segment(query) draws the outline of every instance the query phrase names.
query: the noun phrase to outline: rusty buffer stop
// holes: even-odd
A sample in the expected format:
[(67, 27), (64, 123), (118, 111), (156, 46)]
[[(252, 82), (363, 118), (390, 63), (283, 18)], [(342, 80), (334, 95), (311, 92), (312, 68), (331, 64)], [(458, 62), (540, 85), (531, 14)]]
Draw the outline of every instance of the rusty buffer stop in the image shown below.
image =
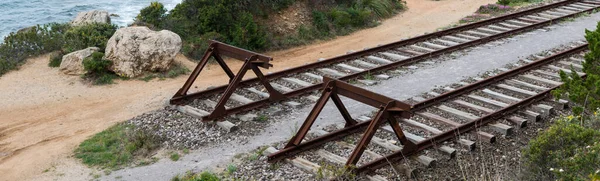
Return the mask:
[[(367, 124), (368, 125), (360, 141), (347, 161), (346, 166), (355, 166), (376, 132), (382, 124), (387, 122), (392, 128), (397, 138), (404, 145), (403, 150), (408, 152), (416, 150), (415, 144), (406, 138), (396, 118), (410, 118), (410, 113), (411, 105), (396, 100), (346, 83), (332, 78), (324, 77), (324, 86), (322, 95), (296, 134), (281, 151), (272, 154), (268, 156), (270, 162), (278, 161), (296, 155), (301, 152), (314, 148), (330, 141), (338, 139), (363, 130)], [(302, 142), (305, 137), (330, 98), (332, 100), (346, 122), (345, 128), (317, 138), (308, 141)], [(369, 121), (359, 123), (351, 117), (339, 96), (340, 95), (379, 109), (375, 117)]]

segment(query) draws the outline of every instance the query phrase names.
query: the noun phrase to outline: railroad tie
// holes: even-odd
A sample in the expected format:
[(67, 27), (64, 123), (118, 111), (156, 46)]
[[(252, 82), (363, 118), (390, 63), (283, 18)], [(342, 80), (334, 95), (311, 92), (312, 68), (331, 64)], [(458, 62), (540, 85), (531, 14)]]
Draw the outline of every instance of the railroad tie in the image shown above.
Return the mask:
[(287, 87), (280, 84), (274, 83), (270, 83), (273, 88), (283, 93), (291, 92), (294, 90), (292, 89)]
[(349, 71), (347, 72), (351, 72), (356, 73), (365, 71), (365, 69), (359, 68), (345, 64), (341, 63), (336, 65), (336, 66), (340, 68)]
[(505, 22), (507, 22), (520, 25), (524, 26), (528, 26), (532, 25), (531, 23), (521, 22), (523, 21), (512, 20), (508, 20)]
[(471, 94), (466, 97), (468, 97), (474, 100), (478, 100), (477, 101), (492, 105), (497, 106), (502, 108), (510, 106), (506, 103), (505, 103), (494, 100), (479, 96)]
[(515, 29), (520, 28), (522, 28), (522, 26), (515, 25), (507, 23), (497, 23), (503, 26)]
[(447, 35), (448, 36), (444, 36), (444, 38), (449, 39), (453, 41), (456, 41), (460, 43), (465, 43), (470, 41), (472, 40), (460, 38), (455, 36)]
[(541, 120), (540, 114), (529, 110), (524, 110), (526, 111), (520, 111), (519, 113), (524, 116), (530, 121), (533, 122), (537, 122)]
[(461, 100), (454, 100), (453, 103), (454, 103), (465, 108), (474, 110), (482, 112), (486, 114), (489, 114), (495, 112), (495, 110), (481, 106), (477, 105)]
[(424, 46), (415, 45), (411, 45), (408, 47), (418, 50), (423, 51), (427, 53), (437, 51), (435, 50), (430, 48), (422, 47)]
[(511, 116), (507, 118), (508, 121), (516, 125), (520, 128), (523, 128), (527, 126), (527, 120), (523, 118), (516, 116)]
[(550, 80), (536, 76), (529, 74), (525, 74), (527, 75), (519, 75), (519, 77), (530, 80), (540, 82), (547, 84), (554, 85), (552, 86), (556, 86), (563, 85), (561, 84), (563, 83), (551, 80)]
[(503, 31), (511, 31), (512, 29), (499, 26), (495, 25), (488, 25), (489, 28), (495, 29)]
[(478, 31), (489, 32), (489, 33), (498, 34), (503, 32), (487, 28), (481, 27), (483, 28), (477, 28)]
[(437, 49), (443, 49), (448, 48), (447, 46), (435, 44), (436, 43), (424, 42), (423, 43), (423, 44), (429, 47)]
[(506, 80), (505, 83), (510, 85), (517, 86), (522, 86), (537, 90), (538, 91), (544, 91), (548, 89), (549, 88), (547, 88), (540, 86), (525, 82), (513, 79), (511, 80)]
[(583, 67), (582, 65), (571, 62), (561, 61), (558, 62), (558, 63), (566, 66), (571, 67), (571, 66), (579, 71), (580, 71), (584, 68)]
[[(411, 167), (407, 165), (405, 165), (401, 163), (392, 163), (392, 166), (402, 173), (406, 175), (404, 176), (410, 177), (414, 177), (418, 170), (416, 167)], [(336, 144), (347, 149), (353, 149), (357, 146), (346, 142), (338, 142), (340, 141), (334, 143)], [(370, 150), (365, 150), (365, 152), (363, 152), (373, 158), (379, 158), (384, 157)], [(369, 176), (370, 175), (366, 176), (369, 177)]]
[[(213, 100), (206, 99), (204, 100), (202, 100), (201, 103), (208, 107), (215, 108), (217, 106), (217, 102), (211, 101)], [(224, 107), (227, 109), (229, 109), (229, 107), (227, 106)]]
[(321, 82), (323, 81), (323, 76), (318, 75), (311, 73), (307, 72), (302, 74), (308, 78), (310, 78), (318, 81)]
[(286, 81), (286, 82), (298, 85), (302, 87), (306, 87), (314, 85), (312, 84), (307, 82), (296, 78), (282, 78), (282, 80)]
[(579, 12), (583, 11), (580, 9), (568, 6), (564, 6), (560, 8), (562, 8), (567, 10), (576, 11), (574, 12)]
[[(202, 110), (191, 107), (192, 106), (177, 106), (176, 108), (178, 111), (188, 115), (194, 117), (198, 119), (202, 119), (204, 116), (208, 116), (210, 113), (207, 112)], [(238, 130), (239, 128), (234, 124), (228, 121), (219, 121), (221, 122), (216, 122), (217, 125), (228, 132), (232, 132)]]
[(505, 84), (496, 84), (495, 86), (499, 88), (513, 92), (519, 94), (527, 96), (532, 96), (537, 95), (537, 93), (532, 91), (526, 90), (519, 88), (515, 87)]
[[(382, 58), (374, 56), (368, 56), (367, 58), (368, 60), (376, 62), (382, 64), (389, 64), (393, 63), (392, 61)], [(404, 56), (396, 54), (384, 52), (382, 54), (395, 60), (403, 60), (409, 58), (409, 57)]]
[[(285, 162), (289, 163), (298, 168), (306, 172), (308, 172), (316, 175), (318, 174), (318, 170), (322, 167), (318, 165), (305, 159), (300, 157), (295, 157), (297, 158), (289, 159), (285, 159)], [(263, 156), (267, 156), (275, 153), (279, 151), (274, 147), (270, 147), (263, 151)]]
[[(456, 149), (446, 146), (438, 146), (440, 147), (435, 147), (435, 149), (446, 155), (447, 155), (451, 158), (454, 158), (456, 154)], [(422, 137), (411, 133), (406, 131), (403, 131), (403, 132), (407, 139), (415, 143), (417, 143), (426, 140), (426, 139)], [(396, 134), (395, 133), (391, 127), (392, 126), (387, 125), (385, 126), (383, 126), (382, 129), (387, 132), (392, 134)]]
[(355, 63), (363, 67), (369, 68), (373, 68), (378, 67), (378, 65), (371, 63), (360, 60), (354, 60), (354, 64)]
[(513, 127), (509, 126), (505, 124), (499, 123), (495, 123), (493, 124), (489, 124), (489, 125), (492, 129), (493, 130), (506, 136), (509, 135), (511, 135), (513, 132)]
[(556, 78), (560, 78), (560, 75), (557, 73), (550, 72), (542, 70), (536, 69), (538, 70), (534, 70), (533, 72), (543, 75), (552, 77)]
[(493, 91), (489, 89), (483, 89), (482, 92), (494, 98), (501, 100), (505, 102), (512, 103), (514, 103), (522, 101), (522, 99), (517, 98), (504, 94), (494, 91)]
[(321, 73), (329, 75), (335, 77), (343, 77), (347, 75), (347, 74), (340, 72), (339, 71), (327, 68), (320, 68), (322, 69), (318, 69)]
[(268, 98), (271, 96), (267, 93), (256, 89), (257, 88), (252, 87), (250, 88), (246, 88), (246, 90), (253, 93), (258, 95), (263, 98)]
[(433, 41), (439, 42), (450, 46), (455, 46), (461, 44), (456, 42), (450, 41), (449, 41), (441, 39), (437, 39)]
[(465, 33), (472, 34), (472, 35), (476, 35), (486, 37), (492, 36), (492, 34), (485, 33), (477, 31), (471, 30), (467, 30), (469, 31), (465, 31)]
[(472, 36), (460, 33), (455, 35), (458, 36), (462, 38), (465, 38), (471, 40), (476, 40), (481, 38), (473, 36)]

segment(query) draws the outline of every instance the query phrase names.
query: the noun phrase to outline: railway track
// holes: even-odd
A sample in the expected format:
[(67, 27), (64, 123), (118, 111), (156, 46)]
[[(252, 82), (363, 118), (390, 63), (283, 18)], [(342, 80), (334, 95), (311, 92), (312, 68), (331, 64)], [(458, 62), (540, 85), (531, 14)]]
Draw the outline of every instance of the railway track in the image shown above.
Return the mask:
[[(371, 77), (375, 79), (387, 79), (393, 76), (383, 71), (398, 69), (414, 69), (417, 63), (456, 51), (520, 33), (549, 25), (556, 21), (597, 10), (600, 5), (600, 1), (594, 0), (567, 0), (515, 13), (420, 36), (328, 59), (278, 72), (265, 75), (263, 80), (268, 82), (275, 92), (264, 85), (260, 78), (253, 78), (246, 80), (239, 80), (238, 84), (221, 86), (194, 93), (188, 92), (196, 77), (191, 76), (184, 87), (171, 99), (171, 103), (179, 106), (180, 111), (193, 115), (206, 121), (219, 120), (218, 124), (227, 129), (232, 129), (236, 126), (223, 120), (225, 116), (240, 113), (258, 108), (274, 102), (284, 101), (283, 104), (294, 108), (302, 103), (296, 100), (304, 99), (309, 102), (315, 102), (319, 97), (309, 94), (323, 88), (323, 76), (332, 77), (343, 81), (354, 80), (367, 85), (375, 84), (375, 80), (365, 79), (365, 77)], [(258, 67), (268, 68), (268, 57), (257, 54), (253, 54), (263, 63)], [(223, 63), (232, 83), (236, 77)], [(198, 75), (205, 64), (198, 66), (193, 74)], [(277, 93), (277, 100), (273, 94)], [(228, 94), (227, 89), (232, 89)], [(224, 107), (219, 109), (218, 105)], [(295, 97), (295, 101), (290, 99)]]
[[(521, 59), (523, 65), (512, 69), (501, 68), (499, 74), (484, 78), (476, 78), (474, 82), (454, 87), (448, 87), (428, 93), (431, 97), (412, 105), (411, 111), (414, 115), (409, 118), (402, 118), (398, 121), (404, 135), (411, 143), (407, 144), (397, 138), (392, 125), (382, 126), (381, 132), (376, 132), (365, 146), (365, 156), (353, 163), (344, 161), (350, 156), (351, 160), (355, 155), (352, 149), (361, 147), (365, 139), (361, 130), (365, 130), (367, 125), (378, 117), (379, 113), (372, 118), (368, 115), (357, 118), (358, 122), (353, 125), (347, 125), (340, 130), (331, 132), (324, 130), (311, 130), (309, 138), (305, 138), (302, 143), (290, 146), (296, 136), (281, 150), (270, 147), (264, 153), (272, 161), (284, 160), (305, 171), (316, 174), (323, 174), (322, 164), (339, 166), (345, 165), (360, 173), (367, 173), (366, 178), (373, 180), (387, 180), (383, 177), (372, 173), (378, 169), (392, 165), (408, 175), (414, 174), (412, 168), (395, 164), (408, 157), (412, 164), (420, 164), (426, 167), (434, 166), (437, 159), (421, 153), (425, 150), (434, 150), (451, 158), (456, 154), (456, 149), (473, 150), (477, 142), (495, 142), (495, 135), (508, 135), (515, 131), (515, 127), (521, 128), (547, 118), (556, 110), (566, 108), (568, 101), (550, 99), (550, 92), (562, 85), (559, 75), (559, 71), (570, 73), (574, 72), (583, 77), (582, 68), (583, 57), (588, 45), (583, 43), (577, 43), (568, 48), (564, 48), (558, 53), (554, 53), (546, 57), (538, 56), (537, 60)], [(360, 141), (339, 141), (339, 139), (352, 140), (361, 137)]]

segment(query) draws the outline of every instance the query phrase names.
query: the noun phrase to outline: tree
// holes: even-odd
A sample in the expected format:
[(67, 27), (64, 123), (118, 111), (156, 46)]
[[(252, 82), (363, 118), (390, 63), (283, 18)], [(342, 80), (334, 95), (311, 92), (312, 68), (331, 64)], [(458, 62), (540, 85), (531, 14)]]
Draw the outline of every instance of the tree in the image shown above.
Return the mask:
[(586, 30), (586, 40), (587, 40), (590, 52), (585, 55), (585, 60), (583, 64), (583, 71), (586, 75), (586, 78), (581, 78), (571, 67), (572, 74), (568, 75), (562, 71), (560, 73), (561, 80), (565, 83), (561, 87), (553, 92), (556, 98), (566, 97), (578, 105), (572, 108), (575, 115), (582, 115), (582, 121), (584, 116), (593, 114), (600, 106), (600, 22), (599, 22), (595, 31)]
[(155, 27), (156, 28), (160, 28), (163, 20), (166, 16), (167, 11), (163, 4), (158, 2), (151, 2), (151, 5), (142, 9), (136, 18), (136, 21), (146, 23)]

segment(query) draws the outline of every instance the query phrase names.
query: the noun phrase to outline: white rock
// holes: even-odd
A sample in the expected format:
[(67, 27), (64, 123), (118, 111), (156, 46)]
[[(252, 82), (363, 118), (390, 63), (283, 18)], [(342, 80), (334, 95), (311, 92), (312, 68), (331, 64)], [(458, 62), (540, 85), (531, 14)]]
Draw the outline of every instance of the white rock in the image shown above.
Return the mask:
[(73, 52), (63, 56), (60, 66), (59, 70), (63, 73), (69, 75), (82, 75), (86, 73), (84, 69), (83, 62), (84, 59), (91, 56), (93, 52), (98, 52), (100, 49), (96, 47), (90, 47), (85, 49)]
[(140, 75), (145, 71), (164, 71), (168, 70), (178, 52), (180, 51), (182, 43), (180, 36), (170, 31), (164, 30), (159, 32), (153, 31), (146, 27), (129, 27), (119, 29), (110, 39), (107, 44), (104, 58), (113, 61), (112, 71), (123, 77), (135, 77)]
[(111, 22), (110, 16), (108, 12), (106, 11), (96, 10), (92, 10), (94, 11), (80, 12), (77, 16), (71, 23), (74, 26), (78, 26), (90, 23), (105, 23), (110, 24)]

